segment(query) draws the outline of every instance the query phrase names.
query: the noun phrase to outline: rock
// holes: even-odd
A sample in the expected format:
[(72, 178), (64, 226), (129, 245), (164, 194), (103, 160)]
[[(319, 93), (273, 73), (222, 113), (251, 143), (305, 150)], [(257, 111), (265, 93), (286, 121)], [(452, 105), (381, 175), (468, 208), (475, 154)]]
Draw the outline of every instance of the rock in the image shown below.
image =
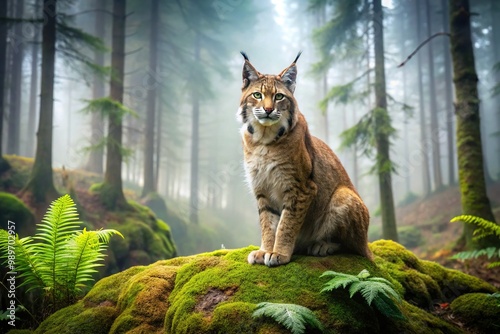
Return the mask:
[(468, 326), (474, 329), (478, 332), (485, 333), (491, 333), (498, 332), (500, 328), (500, 299), (494, 297), (490, 294), (478, 293), (470, 293), (458, 297), (452, 302), (450, 306), (454, 314), (459, 320), (464, 322)]
[[(159, 261), (148, 266), (137, 266), (101, 280), (96, 284), (82, 300), (53, 314), (40, 325), (34, 333), (194, 333), (289, 333), (282, 326), (267, 318), (251, 318), (256, 306), (259, 302), (293, 303), (305, 306), (312, 310), (323, 324), (328, 333), (463, 333), (462, 329), (434, 315), (429, 311), (434, 303), (450, 301), (462, 295), (481, 292), (485, 293), (494, 292), (494, 288), (482, 280), (457, 271), (447, 269), (433, 262), (422, 261), (397, 243), (382, 240), (372, 243), (371, 248), (376, 256), (374, 263), (358, 256), (342, 254), (322, 258), (303, 256), (294, 256), (289, 264), (274, 268), (248, 264), (245, 259), (254, 246), (235, 250), (220, 250), (208, 253)], [(406, 320), (395, 320), (386, 318), (366, 304), (360, 296), (349, 297), (348, 291), (341, 289), (328, 293), (319, 292), (328, 278), (319, 278), (324, 271), (329, 270), (353, 274), (358, 273), (365, 268), (374, 276), (384, 277), (392, 282), (405, 300), (400, 306)]]
[(6, 229), (8, 220), (15, 222), (15, 232), (19, 234), (21, 237), (25, 237), (34, 233), (36, 226), (34, 213), (17, 197), (9, 193), (0, 192), (0, 222), (2, 222), (2, 228)]

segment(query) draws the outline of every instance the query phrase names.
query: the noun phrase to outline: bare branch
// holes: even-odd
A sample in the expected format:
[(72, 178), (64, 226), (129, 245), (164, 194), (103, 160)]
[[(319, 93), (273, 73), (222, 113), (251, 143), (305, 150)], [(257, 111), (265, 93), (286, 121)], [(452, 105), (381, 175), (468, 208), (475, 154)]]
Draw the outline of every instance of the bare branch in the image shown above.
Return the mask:
[(439, 32), (434, 34), (421, 43), (402, 63), (397, 66), (399, 68), (404, 66), (422, 47), (436, 37), (443, 35), (446, 36), (450, 37), (450, 33), (444, 32)]

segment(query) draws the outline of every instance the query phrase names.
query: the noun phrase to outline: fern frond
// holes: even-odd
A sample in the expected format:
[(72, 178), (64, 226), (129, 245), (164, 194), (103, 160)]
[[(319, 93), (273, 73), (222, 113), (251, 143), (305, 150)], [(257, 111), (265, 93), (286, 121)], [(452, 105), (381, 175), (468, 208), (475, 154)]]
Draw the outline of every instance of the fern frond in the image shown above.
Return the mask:
[(500, 249), (495, 247), (490, 247), (486, 248), (477, 250), (465, 251), (454, 254), (451, 258), (452, 259), (463, 260), (475, 259), (481, 256), (487, 255), (486, 256), (490, 259), (493, 257), (500, 257)]
[(17, 276), (24, 279), (19, 286), (28, 286), (27, 292), (39, 288), (43, 288), (43, 282), (40, 275), (40, 267), (36, 261), (35, 256), (35, 252), (33, 249), (32, 238), (28, 237), (20, 239), (17, 234), (14, 237), (14, 244), (10, 243), (11, 246), (13, 246), (15, 254), (15, 262), (12, 268), (8, 267), (9, 244), (9, 233), (4, 230), (0, 230), (0, 259), (3, 259), (3, 265), (7, 267), (10, 271), (15, 271), (21, 273)]
[(487, 268), (490, 269), (498, 267), (500, 267), (500, 261), (495, 261), (497, 262), (493, 262), (489, 264), (488, 264)]
[[(450, 222), (456, 222), (460, 221), (478, 226), (482, 230), (487, 233), (485, 236), (491, 235), (495, 235), (500, 238), (500, 225), (498, 225), (493, 222), (487, 220), (480, 217), (469, 215), (461, 215), (451, 219)], [(479, 232), (482, 234), (484, 232)]]
[(323, 330), (323, 326), (312, 311), (304, 306), (293, 304), (285, 304), (264, 302), (257, 304), (257, 307), (252, 316), (257, 317), (266, 316), (271, 318), (291, 331), (292, 334), (301, 334), (305, 333), (306, 325), (322, 330)]
[(322, 291), (329, 291), (341, 287), (345, 288), (350, 285), (349, 289), (350, 299), (357, 293), (360, 293), (370, 307), (373, 303), (378, 310), (384, 315), (397, 318), (402, 316), (401, 312), (396, 304), (401, 302), (401, 297), (396, 291), (392, 283), (386, 279), (379, 277), (370, 277), (370, 274), (368, 270), (364, 269), (357, 275), (351, 275), (338, 273), (330, 271), (320, 276), (338, 275), (326, 283)]
[(336, 275), (336, 276), (326, 283), (320, 292), (329, 292), (339, 288), (340, 287), (345, 288), (350, 285), (356, 282), (359, 282), (360, 280), (357, 276), (339, 273), (333, 272), (334, 271), (330, 271), (322, 274), (320, 277), (327, 276)]
[(65, 244), (71, 234), (75, 233), (79, 227), (78, 215), (75, 204), (69, 195), (66, 194), (52, 202), (47, 212), (44, 216), (41, 223), (37, 225), (37, 231), (33, 239), (41, 241), (33, 245), (33, 247), (36, 253), (37, 261), (44, 264), (40, 266), (40, 276), (44, 283), (47, 290), (52, 290), (57, 291), (64, 282), (65, 271), (67, 270), (63, 261)]
[(82, 291), (88, 281), (94, 281), (93, 274), (97, 272), (96, 268), (104, 265), (102, 263), (105, 257), (104, 252), (110, 239), (113, 234), (117, 234), (123, 237), (121, 233), (113, 229), (109, 229), (94, 231), (87, 231), (85, 228), (83, 231), (79, 231), (70, 238), (67, 243), (65, 255), (68, 271), (67, 270), (66, 285), (69, 292), (75, 296)]
[(399, 308), (394, 302), (394, 301), (387, 296), (383, 294), (377, 298), (373, 301), (375, 306), (384, 316), (402, 320), (406, 318), (404, 316), (401, 312)]

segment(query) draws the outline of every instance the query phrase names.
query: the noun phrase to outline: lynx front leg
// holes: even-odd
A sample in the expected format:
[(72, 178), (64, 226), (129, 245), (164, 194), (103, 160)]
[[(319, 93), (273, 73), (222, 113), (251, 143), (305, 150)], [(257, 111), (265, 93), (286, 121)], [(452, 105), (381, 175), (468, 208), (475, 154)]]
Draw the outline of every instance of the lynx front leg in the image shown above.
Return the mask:
[(317, 191), (316, 185), (311, 180), (306, 190), (298, 188), (289, 190), (285, 195), (283, 208), (278, 226), (274, 247), (272, 253), (266, 253), (264, 259), (264, 264), (270, 267), (286, 264), (290, 262), (298, 235), (304, 222), (305, 217), (311, 203)]
[(273, 250), (275, 241), (276, 230), (280, 217), (280, 212), (272, 207), (269, 202), (267, 198), (263, 195), (257, 195), (259, 216), (261, 228), (261, 245), (260, 250), (252, 251), (249, 255), (247, 260), (251, 264), (265, 264), (265, 254), (270, 252)]

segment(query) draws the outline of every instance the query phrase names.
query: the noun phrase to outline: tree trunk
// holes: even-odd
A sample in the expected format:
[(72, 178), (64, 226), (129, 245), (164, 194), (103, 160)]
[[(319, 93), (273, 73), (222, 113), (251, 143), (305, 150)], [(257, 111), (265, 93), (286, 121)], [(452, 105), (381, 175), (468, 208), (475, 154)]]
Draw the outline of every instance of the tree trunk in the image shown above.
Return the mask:
[(57, 0), (44, 0), (43, 12), (42, 14), (46, 19), (42, 31), (42, 58), (41, 79), (40, 112), (35, 159), (30, 178), (22, 192), (30, 191), (33, 195), (33, 199), (37, 202), (43, 202), (48, 203), (53, 200), (58, 196), (53, 181), (52, 158), (53, 109), (54, 93), (54, 81), (56, 38)]
[[(440, 138), (439, 134), (440, 130), (438, 122), (437, 112), (438, 112), (436, 96), (436, 91), (434, 67), (434, 61), (432, 41), (427, 44), (428, 56), (428, 60), (427, 64), (429, 75), (429, 99), (430, 103), (429, 107), (430, 111), (431, 147), (433, 160), (432, 158), (434, 185), (436, 190), (441, 189), (443, 186), (441, 168)], [(430, 4), (428, 0), (425, 1), (427, 32), (427, 37), (431, 36), (432, 31), (431, 26)]]
[(381, 210), (383, 238), (398, 241), (392, 186), (392, 163), (390, 159), (390, 149), (389, 134), (387, 129), (391, 127), (390, 122), (390, 118), (387, 109), (387, 100), (385, 74), (384, 43), (383, 28), (383, 14), (381, 0), (374, 0), (373, 5), (374, 14), (373, 18), (374, 36), (375, 70), (375, 88), (376, 106), (374, 110), (375, 142), (377, 153), (377, 169), (379, 181), (379, 188), (381, 204)]
[[(462, 214), (477, 216), (493, 222), (495, 221), (487, 195), (484, 175), (482, 146), (480, 126), (479, 100), (477, 86), (478, 78), (476, 73), (473, 49), (471, 38), (470, 12), (468, 0), (450, 0), (451, 47), (456, 95), (455, 111), (456, 115), (457, 139), (457, 149), (462, 209)], [(477, 249), (498, 244), (498, 238), (484, 238), (477, 241), (473, 240), (474, 225), (465, 224), (461, 239), (466, 249)]]
[[(10, 43), (12, 50), (12, 54), (11, 73), (9, 110), (8, 126), (7, 149), (7, 154), (20, 154), (20, 132), (21, 110), (22, 79), (23, 73), (22, 69), (24, 52), (23, 27), (23, 23), (16, 23), (13, 27), (13, 43)], [(17, 1), (15, 4), (15, 9), (14, 18), (22, 18), (24, 13), (24, 1)]]
[[(108, 131), (107, 152), (105, 176), (101, 191), (101, 199), (108, 209), (114, 210), (130, 208), (123, 193), (122, 180), (122, 115), (116, 112), (110, 114), (108, 124)], [(125, 39), (126, 0), (113, 0), (112, 50), (111, 69), (112, 73), (110, 83), (110, 98), (122, 104), (123, 100), (124, 84)]]
[[(192, 101), (192, 137), (191, 154), (190, 193), (190, 199), (191, 203), (190, 208), (190, 222), (198, 225), (199, 196), (198, 192), (199, 188), (198, 182), (199, 160), (199, 103), (200, 105), (199, 95), (196, 89), (192, 89), (191, 99)], [(196, 33), (194, 49), (194, 60), (195, 64), (198, 64), (200, 60), (200, 38), (199, 33)]]
[[(145, 138), (144, 161), (144, 182), (142, 192), (142, 197), (144, 197), (151, 192), (156, 191), (157, 187), (154, 169), (155, 143), (155, 129), (156, 99), (157, 91), (156, 82), (153, 82), (147, 93), (147, 113), (145, 123)], [(158, 64), (157, 60), (158, 52), (157, 48), (158, 44), (159, 16), (159, 0), (152, 0), (151, 3), (149, 52), (149, 66), (150, 70), (153, 74), (157, 73)], [(152, 80), (156, 80), (156, 76), (151, 78)]]
[[(492, 47), (494, 58), (494, 64), (500, 63), (500, 43), (498, 43), (500, 36), (500, 13), (499, 15), (500, 8), (498, 0), (490, 0), (490, 10), (492, 25), (491, 39), (490, 42)], [(497, 131), (500, 131), (500, 94), (494, 97), (496, 113), (496, 119)], [(497, 181), (500, 181), (500, 140), (496, 140), (497, 144), (496, 150), (497, 154), (497, 161), (499, 170), (497, 170), (497, 175), (493, 175), (494, 177), (496, 176)], [(500, 71), (494, 71), (494, 80), (495, 84), (500, 84)]]
[[(0, 21), (0, 173), (9, 168), (6, 161), (3, 157), (3, 125), (4, 115), (5, 75), (6, 54), (7, 38), (7, 24)], [(0, 1), (0, 17), (7, 17), (7, 7), (8, 1)]]
[[(442, 38), (444, 54), (444, 64), (445, 70), (444, 74), (445, 80), (445, 103), (446, 123), (448, 166), (448, 184), (451, 185), (455, 184), (456, 177), (455, 174), (455, 158), (454, 133), (453, 135), (454, 127), (453, 96), (453, 81), (450, 46), (450, 42), (448, 38)], [(443, 32), (449, 32), (449, 15), (448, 0), (441, 0), (443, 28)]]
[(155, 170), (154, 168), (155, 174), (156, 186), (155, 191), (158, 189), (159, 185), (158, 185), (160, 178), (161, 157), (162, 141), (162, 106), (160, 102), (161, 100), (161, 88), (159, 85), (158, 89), (159, 89), (157, 96), (158, 106), (157, 110), (156, 131), (157, 136), (156, 141), (156, 153)]
[[(93, 148), (90, 152), (86, 167), (86, 170), (102, 175), (103, 174), (104, 154), (104, 148)], [(91, 140), (90, 138), (91, 145), (96, 145), (102, 141), (104, 134), (104, 120), (101, 114), (95, 111), (91, 116)], [(100, 9), (95, 13), (95, 36), (105, 40), (106, 31), (105, 26), (105, 15), (102, 11), (105, 7), (101, 0), (95, 0), (94, 5), (96, 9)], [(93, 80), (93, 99), (101, 98), (105, 96), (105, 83), (101, 75), (95, 74)], [(104, 58), (104, 53), (101, 51), (95, 51), (94, 56), (94, 63), (100, 66), (104, 66), (105, 63)]]
[[(35, 126), (38, 113), (37, 102), (37, 95), (39, 84), (39, 77), (38, 72), (39, 66), (38, 62), (39, 56), (39, 45), (40, 41), (39, 34), (39, 29), (35, 27), (34, 43), (32, 44), (31, 63), (30, 91), (29, 104), (29, 112), (27, 132), (26, 153), (27, 156), (34, 156), (34, 151), (36, 139), (35, 138)], [(35, 0), (35, 13), (39, 13), (41, 5), (41, 0)]]
[[(418, 79), (419, 101), (419, 111), (420, 133), (422, 164), (423, 195), (426, 196), (430, 194), (431, 190), (431, 186), (428, 151), (429, 146), (428, 144), (427, 127), (425, 114), (423, 84), (422, 80), (423, 72), (422, 74), (423, 62), (421, 53), (417, 53), (418, 69)], [(417, 27), (417, 41), (422, 41), (423, 39), (421, 28), (420, 0), (415, 0), (416, 7)]]

